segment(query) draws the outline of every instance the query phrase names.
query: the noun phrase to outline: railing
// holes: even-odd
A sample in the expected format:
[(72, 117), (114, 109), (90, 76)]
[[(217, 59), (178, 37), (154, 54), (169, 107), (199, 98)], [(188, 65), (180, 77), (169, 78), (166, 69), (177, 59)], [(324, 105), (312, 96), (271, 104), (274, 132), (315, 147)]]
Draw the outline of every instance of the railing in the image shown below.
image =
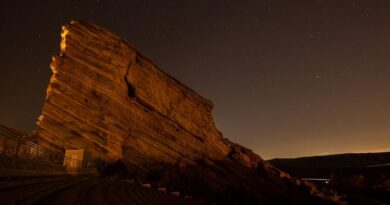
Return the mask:
[(55, 171), (59, 171), (64, 170), (65, 166), (67, 167), (80, 168), (89, 168), (94, 167), (94, 163), (89, 162), (73, 158), (65, 157), (63, 153), (59, 152), (55, 152), (37, 144), (31, 141), (25, 136), (12, 136), (0, 135), (0, 168), (10, 169), (25, 170), (34, 170)]

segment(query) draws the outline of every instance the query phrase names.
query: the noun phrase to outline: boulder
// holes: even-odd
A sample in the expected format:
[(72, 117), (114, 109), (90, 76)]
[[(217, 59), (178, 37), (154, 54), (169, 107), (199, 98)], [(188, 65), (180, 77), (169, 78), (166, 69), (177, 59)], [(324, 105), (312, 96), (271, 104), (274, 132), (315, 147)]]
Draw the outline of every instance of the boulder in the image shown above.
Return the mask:
[(301, 188), (294, 179), (280, 177), (287, 176), (282, 174), (250, 150), (224, 138), (215, 126), (211, 112), (214, 104), (168, 74), (124, 40), (107, 30), (92, 24), (80, 21), (72, 21), (69, 25), (63, 26), (60, 55), (53, 57), (50, 66), (53, 72), (47, 91), (44, 107), (34, 134), (38, 143), (51, 149), (62, 152), (66, 149), (84, 149), (91, 153), (93, 157), (109, 164), (119, 161), (129, 167), (145, 173), (161, 166), (171, 174), (164, 174), (177, 182), (175, 186), (188, 195), (199, 196), (218, 203), (244, 203), (248, 204), (269, 203), (308, 204), (325, 202), (325, 198), (319, 198), (316, 194)]

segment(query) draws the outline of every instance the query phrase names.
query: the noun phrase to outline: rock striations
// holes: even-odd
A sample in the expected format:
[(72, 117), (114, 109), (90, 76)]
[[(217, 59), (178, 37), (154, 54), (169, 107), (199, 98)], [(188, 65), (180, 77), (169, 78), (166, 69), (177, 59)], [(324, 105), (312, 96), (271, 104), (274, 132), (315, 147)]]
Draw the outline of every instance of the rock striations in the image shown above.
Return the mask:
[[(211, 101), (201, 96), (166, 73), (122, 39), (107, 30), (85, 22), (73, 21), (68, 25), (63, 27), (60, 56), (53, 56), (50, 66), (53, 72), (47, 91), (46, 101), (34, 135), (38, 137), (38, 143), (62, 152), (66, 149), (82, 148), (89, 151), (94, 157), (110, 163), (120, 160), (129, 167), (136, 169), (140, 173), (145, 173), (159, 166), (170, 171), (171, 182), (175, 178), (173, 172), (179, 176), (185, 175), (188, 180), (181, 179), (179, 190), (192, 195), (198, 195), (219, 203), (239, 201), (246, 203), (282, 203), (299, 204), (324, 201), (317, 196), (324, 195), (314, 187), (308, 186), (271, 166), (250, 150), (223, 138), (222, 134), (216, 129), (211, 113), (213, 105)], [(188, 187), (184, 187), (182, 181), (186, 181)]]

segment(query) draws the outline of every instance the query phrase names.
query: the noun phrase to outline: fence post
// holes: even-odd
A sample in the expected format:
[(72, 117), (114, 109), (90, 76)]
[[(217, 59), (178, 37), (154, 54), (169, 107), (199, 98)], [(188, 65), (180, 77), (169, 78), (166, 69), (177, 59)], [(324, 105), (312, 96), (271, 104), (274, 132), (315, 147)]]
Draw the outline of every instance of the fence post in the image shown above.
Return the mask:
[(18, 156), (20, 145), (20, 138), (18, 138), (16, 143), (18, 143), (16, 145), (15, 156)]
[(38, 158), (39, 156), (39, 149), (38, 144), (35, 144), (36, 148), (36, 156), (34, 157)]
[(8, 139), (6, 136), (3, 142), (3, 155), (4, 155), (7, 149), (7, 143)]

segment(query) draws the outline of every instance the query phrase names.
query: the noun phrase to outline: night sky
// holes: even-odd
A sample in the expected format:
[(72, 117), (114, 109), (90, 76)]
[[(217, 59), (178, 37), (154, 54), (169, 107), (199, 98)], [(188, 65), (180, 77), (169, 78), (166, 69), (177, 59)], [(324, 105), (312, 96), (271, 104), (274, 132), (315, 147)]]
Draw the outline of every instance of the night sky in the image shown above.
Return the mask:
[(345, 1), (340, 0), (260, 1), (163, 0), (157, 1), (20, 1), (0, 1), (0, 123), (30, 133), (34, 128), (42, 107), (51, 71), (49, 67), (52, 55), (59, 54), (59, 47), (61, 26), (73, 19), (85, 20), (107, 28), (125, 39), (167, 72), (215, 103), (213, 113), (217, 126), (228, 138), (252, 149), (266, 159), (277, 157), (291, 157), (340, 153), (390, 151), (390, 1), (355, 0)]

